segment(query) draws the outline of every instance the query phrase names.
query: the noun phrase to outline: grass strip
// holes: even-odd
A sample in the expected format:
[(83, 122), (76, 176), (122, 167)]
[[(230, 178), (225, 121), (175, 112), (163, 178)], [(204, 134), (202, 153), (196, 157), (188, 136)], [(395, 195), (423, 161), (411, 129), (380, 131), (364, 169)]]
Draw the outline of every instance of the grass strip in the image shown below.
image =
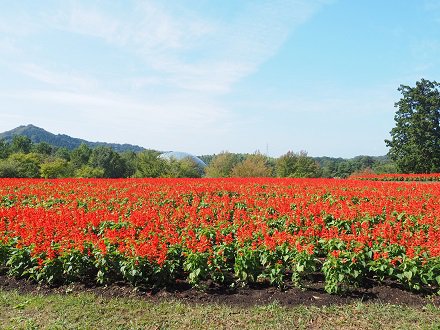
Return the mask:
[(440, 308), (429, 305), (422, 307), (411, 307), (374, 303), (357, 303), (349, 305), (320, 307), (308, 306), (284, 307), (276, 303), (248, 308), (215, 304), (189, 304), (179, 301), (148, 301), (148, 299), (124, 298), (106, 298), (87, 293), (81, 293), (45, 295), (0, 291), (0, 324), (2, 329), (238, 329), (398, 329), (440, 329)]

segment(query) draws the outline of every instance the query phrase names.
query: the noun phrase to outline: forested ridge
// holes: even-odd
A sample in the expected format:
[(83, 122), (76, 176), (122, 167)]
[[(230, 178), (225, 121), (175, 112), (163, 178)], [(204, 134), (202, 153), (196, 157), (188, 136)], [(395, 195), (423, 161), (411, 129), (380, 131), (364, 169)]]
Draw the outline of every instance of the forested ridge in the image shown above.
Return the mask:
[(85, 144), (90, 147), (93, 148), (100, 146), (107, 146), (118, 152), (132, 151), (139, 152), (146, 149), (136, 145), (101, 142), (93, 142), (82, 139), (69, 136), (65, 134), (54, 134), (45, 130), (42, 128), (30, 124), (20, 126), (6, 132), (0, 133), (0, 138), (10, 142), (12, 141), (14, 136), (21, 135), (28, 137), (34, 143), (45, 142), (55, 147), (64, 147), (70, 150), (72, 150), (78, 147), (82, 144)]
[(56, 135), (32, 125), (26, 125), (0, 134), (0, 177), (58, 178), (67, 177), (105, 177), (109, 178), (128, 177), (333, 177), (342, 178), (347, 177), (353, 173), (368, 171), (376, 173), (390, 173), (395, 172), (395, 166), (385, 157), (360, 156), (350, 159), (323, 157), (309, 157), (305, 151), (295, 152), (289, 151), (285, 154), (277, 158), (267, 156), (257, 151), (251, 154), (233, 153), (226, 151), (216, 154), (199, 156), (208, 166), (202, 167), (189, 157), (184, 159), (168, 159), (161, 157), (162, 152), (128, 144), (117, 144), (101, 142), (91, 142), (61, 134)]

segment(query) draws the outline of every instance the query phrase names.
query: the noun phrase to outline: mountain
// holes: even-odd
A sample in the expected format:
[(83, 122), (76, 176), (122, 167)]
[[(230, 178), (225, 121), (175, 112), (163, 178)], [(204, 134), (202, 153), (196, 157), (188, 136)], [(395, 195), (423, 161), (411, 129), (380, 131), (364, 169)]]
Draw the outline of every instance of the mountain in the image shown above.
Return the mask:
[(139, 152), (145, 150), (145, 148), (136, 145), (126, 144), (121, 144), (101, 142), (92, 142), (85, 140), (68, 136), (64, 134), (54, 134), (33, 125), (27, 125), (25, 126), (20, 126), (9, 131), (0, 133), (0, 139), (4, 139), (8, 141), (12, 140), (13, 136), (18, 135), (23, 135), (28, 137), (35, 143), (44, 142), (57, 147), (65, 147), (70, 150), (77, 148), (82, 143), (84, 143), (90, 147), (93, 148), (100, 146), (107, 146), (118, 152), (130, 151)]

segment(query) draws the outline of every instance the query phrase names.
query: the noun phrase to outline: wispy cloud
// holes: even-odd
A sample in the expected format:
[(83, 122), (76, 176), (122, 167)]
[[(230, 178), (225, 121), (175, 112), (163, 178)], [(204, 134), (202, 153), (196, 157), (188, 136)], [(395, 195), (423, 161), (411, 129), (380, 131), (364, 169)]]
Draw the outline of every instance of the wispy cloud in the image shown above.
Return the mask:
[[(237, 83), (257, 72), (263, 64), (276, 54), (296, 28), (307, 21), (329, 1), (311, 0), (276, 0), (268, 2), (241, 1), (236, 4), (234, 14), (217, 17), (210, 16), (190, 2), (184, 5), (174, 2), (128, 0), (124, 1), (74, 1), (58, 2), (32, 12), (26, 12), (26, 5), (10, 20), (6, 19), (8, 15), (0, 12), (0, 33), (8, 38), (0, 38), (0, 50), (19, 51), (20, 55), (7, 61), (8, 70), (26, 78), (21, 90), (3, 89), (0, 95), (3, 104), (14, 104), (19, 109), (32, 108), (27, 116), (25, 110), (17, 110), (21, 117), (39, 123), (44, 117), (48, 121), (60, 115), (69, 123), (66, 132), (74, 134), (93, 122), (100, 123), (100, 139), (114, 141), (111, 135), (122, 127), (128, 127), (124, 133), (128, 139), (141, 131), (145, 139), (163, 141), (162, 148), (168, 142), (176, 148), (183, 147), (183, 143), (197, 147), (202, 136), (211, 136), (211, 148), (225, 149), (224, 140), (241, 122), (236, 110), (225, 105), (221, 97), (232, 91)], [(91, 58), (95, 55), (90, 47), (99, 46), (101, 57), (107, 52), (121, 58), (130, 69), (106, 67), (113, 75), (107, 75), (78, 61), (51, 54), (39, 41), (51, 46), (68, 41), (70, 45), (79, 45), (84, 57)]]
[[(218, 93), (229, 91), (236, 82), (258, 70), (259, 66), (271, 57), (279, 48), (294, 29), (312, 16), (322, 5), (324, 1), (300, 1), (279, 0), (268, 3), (244, 2), (240, 12), (230, 21), (213, 21), (189, 9), (177, 13), (162, 3), (149, 1), (135, 1), (130, 10), (130, 19), (124, 19), (123, 15), (118, 15), (92, 4), (87, 5), (75, 3), (66, 11), (61, 12), (54, 16), (52, 23), (59, 29), (101, 39), (117, 47), (122, 47), (144, 62), (147, 67), (163, 76), (161, 83), (165, 82), (181, 89)], [(150, 84), (152, 80), (148, 79), (146, 83)]]
[(99, 92), (90, 92), (58, 91), (51, 89), (41, 89), (39, 90), (28, 90), (17, 93), (6, 92), (0, 93), (0, 97), (4, 100), (14, 99), (29, 103), (45, 105), (49, 108), (54, 109), (76, 109), (76, 113), (89, 113), (89, 116), (104, 122), (108, 119), (113, 119), (121, 123), (129, 121), (139, 121), (139, 118), (146, 118), (140, 122), (148, 122), (149, 128), (154, 126), (171, 128), (186, 127), (212, 129), (216, 122), (223, 121), (230, 119), (228, 114), (224, 109), (208, 99), (204, 98), (193, 99), (189, 96), (179, 96), (170, 100), (163, 98), (158, 98), (147, 103), (143, 101), (113, 93)]
[[(0, 23), (0, 30), (10, 35), (22, 35), (55, 30), (102, 40), (110, 46), (123, 52), (143, 64), (142, 71), (149, 71), (148, 75), (132, 77), (134, 86), (141, 89), (143, 82), (148, 86), (156, 82), (160, 85), (167, 85), (178, 89), (215, 94), (229, 92), (235, 83), (257, 71), (262, 64), (274, 55), (294, 30), (308, 19), (328, 1), (316, 0), (278, 0), (266, 2), (242, 1), (238, 12), (231, 18), (214, 19), (206, 16), (191, 7), (167, 6), (165, 2), (133, 0), (125, 3), (123, 12), (115, 10), (110, 3), (98, 2), (69, 2), (61, 7), (36, 12), (34, 17), (30, 17), (27, 12), (18, 14), (28, 18), (23, 25), (15, 23), (11, 26)], [(37, 73), (35, 68), (29, 67), (29, 75), (40, 76), (42, 72)], [(68, 64), (60, 61), (59, 69), (67, 68)], [(22, 64), (19, 69), (23, 72)]]
[(60, 72), (48, 69), (36, 64), (32, 63), (25, 63), (18, 66), (17, 69), (20, 73), (36, 80), (37, 81), (56, 88), (57, 89), (74, 90), (81, 91), (86, 90), (90, 91), (95, 90), (98, 86), (98, 81), (90, 77), (86, 77), (86, 75), (73, 72)]

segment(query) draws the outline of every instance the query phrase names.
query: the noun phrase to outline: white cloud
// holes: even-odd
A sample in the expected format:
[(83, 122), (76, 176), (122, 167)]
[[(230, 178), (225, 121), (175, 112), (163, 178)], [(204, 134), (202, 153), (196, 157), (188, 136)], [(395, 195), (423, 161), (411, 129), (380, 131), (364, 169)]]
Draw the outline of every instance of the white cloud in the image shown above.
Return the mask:
[(126, 121), (136, 121), (149, 123), (153, 126), (173, 128), (182, 127), (203, 128), (209, 126), (213, 128), (217, 123), (230, 120), (229, 114), (214, 102), (203, 98), (194, 99), (184, 95), (168, 100), (164, 98), (158, 98), (147, 102), (109, 92), (95, 92), (91, 93), (83, 92), (57, 91), (52, 90), (29, 90), (16, 93), (7, 91), (0, 93), (0, 97), (4, 100), (17, 100), (31, 104), (41, 104), (54, 109), (58, 108), (60, 113), (65, 109), (74, 109), (78, 113), (87, 113), (88, 118), (103, 120), (107, 118), (112, 118), (118, 122), (122, 123)]
[[(180, 95), (170, 99), (162, 98), (146, 101), (115, 94), (56, 91), (52, 90), (28, 90), (19, 92), (0, 91), (0, 98), (3, 107), (13, 103), (16, 110), (13, 118), (0, 113), (0, 125), (3, 131), (24, 123), (32, 123), (53, 132), (58, 132), (94, 141), (101, 141), (136, 144), (149, 148), (154, 148), (160, 150), (184, 150), (195, 153), (208, 153), (212, 150), (224, 148), (224, 137), (231, 134), (228, 123), (236, 121), (232, 116), (215, 102), (203, 97), (196, 98), (186, 95)], [(29, 110), (29, 104), (32, 104), (32, 110)]]
[[(28, 17), (27, 13), (19, 15), (28, 18), (22, 26), (16, 22), (12, 27), (0, 23), (0, 30), (12, 35), (32, 33), (55, 30), (78, 34), (92, 38), (98, 38), (127, 55), (127, 62), (131, 59), (144, 63), (144, 71), (150, 71), (148, 75), (134, 77), (133, 85), (140, 89), (143, 83), (150, 85), (154, 83), (184, 90), (217, 94), (230, 91), (235, 83), (258, 70), (261, 64), (275, 54), (295, 28), (309, 19), (327, 1), (313, 0), (278, 0), (266, 2), (243, 1), (239, 7), (239, 11), (231, 18), (214, 19), (207, 17), (190, 6), (168, 5), (164, 2), (135, 0), (124, 4), (125, 13), (112, 11), (109, 3), (101, 2), (67, 2), (62, 6), (35, 13), (35, 17)], [(28, 73), (41, 78), (43, 73), (30, 68)], [(70, 65), (61, 59), (57, 66), (64, 69)]]
[[(139, 1), (124, 2), (124, 11), (119, 12), (111, 8), (111, 2), (86, 2), (70, 1), (27, 16), (30, 23), (14, 32), (0, 23), (0, 32), (11, 38), (10, 45), (15, 45), (15, 41), (21, 41), (23, 55), (9, 62), (8, 68), (28, 78), (20, 90), (4, 90), (0, 94), (3, 106), (13, 105), (20, 117), (46, 128), (65, 126), (54, 130), (77, 136), (97, 140), (117, 141), (114, 135), (123, 132), (125, 141), (139, 144), (139, 139), (160, 141), (162, 145), (146, 143), (142, 145), (166, 149), (181, 148), (196, 152), (224, 149), (229, 144), (236, 144), (235, 138), (244, 136), (232, 131), (245, 124), (235, 113), (236, 109), (224, 107), (221, 96), (234, 89), (234, 84), (258, 71), (261, 65), (274, 55), (297, 27), (312, 17), (326, 2), (309, 0), (278, 0), (267, 2), (243, 1), (237, 4), (238, 10), (231, 16), (209, 18), (189, 4), (184, 8), (175, 2)], [(39, 48), (39, 41), (56, 42), (64, 38), (69, 41), (93, 45), (95, 39), (108, 46), (107, 50), (125, 58), (125, 63), (133, 63), (133, 70), (125, 72), (109, 67), (110, 72), (118, 71), (117, 77), (104, 80), (98, 71), (83, 67), (80, 60), (74, 63), (67, 59), (46, 53), (44, 47)], [(83, 47), (81, 55), (93, 57), (92, 50)], [(0, 42), (0, 50), (8, 45)], [(184, 145), (194, 147), (189, 150)]]
[(161, 83), (166, 83), (181, 89), (217, 93), (228, 92), (236, 82), (258, 70), (259, 66), (275, 54), (293, 30), (312, 16), (323, 5), (323, 1), (305, 1), (278, 0), (265, 3), (244, 2), (241, 11), (230, 21), (214, 21), (204, 17), (197, 12), (187, 9), (174, 10), (160, 2), (146, 1), (136, 1), (130, 12), (129, 18), (109, 12), (102, 8), (90, 4), (86, 5), (75, 3), (68, 9), (55, 15), (51, 23), (59, 29), (105, 40), (109, 44), (122, 48), (143, 61), (146, 66), (162, 76)]
[(90, 91), (96, 89), (98, 86), (98, 80), (88, 77), (87, 78), (84, 74), (80, 74), (72, 72), (63, 72), (63, 73), (47, 69), (39, 65), (32, 63), (26, 63), (18, 66), (17, 69), (20, 73), (45, 84), (51, 85), (57, 89), (74, 90), (88, 90)]

